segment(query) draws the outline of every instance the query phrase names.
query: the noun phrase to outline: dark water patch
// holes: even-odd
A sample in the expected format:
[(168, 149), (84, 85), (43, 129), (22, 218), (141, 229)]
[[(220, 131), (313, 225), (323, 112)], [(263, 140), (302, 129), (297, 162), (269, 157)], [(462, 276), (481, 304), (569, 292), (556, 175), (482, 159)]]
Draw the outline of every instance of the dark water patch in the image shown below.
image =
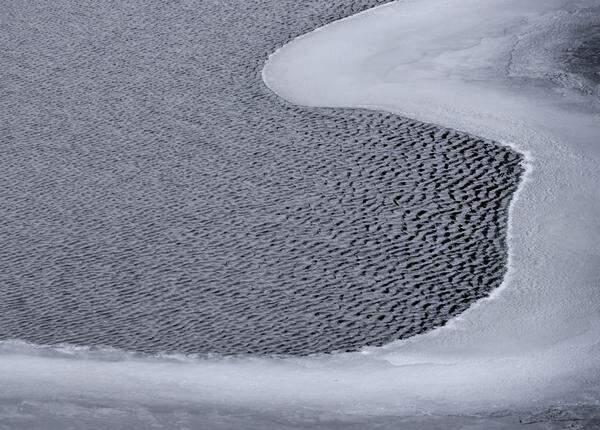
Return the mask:
[(282, 101), (264, 87), (260, 75), (266, 57), (285, 42), (318, 26), (384, 2), (380, 1), (320, 0), (125, 2), (5, 1), (0, 6), (2, 20), (0, 86), (0, 220), (0, 339), (19, 338), (33, 342), (102, 345), (147, 352), (289, 353), (298, 354), (357, 349), (420, 333), (444, 323), (499, 285), (505, 272), (507, 209), (522, 172), (520, 156), (506, 148), (464, 134), (380, 112), (337, 109), (306, 109)]

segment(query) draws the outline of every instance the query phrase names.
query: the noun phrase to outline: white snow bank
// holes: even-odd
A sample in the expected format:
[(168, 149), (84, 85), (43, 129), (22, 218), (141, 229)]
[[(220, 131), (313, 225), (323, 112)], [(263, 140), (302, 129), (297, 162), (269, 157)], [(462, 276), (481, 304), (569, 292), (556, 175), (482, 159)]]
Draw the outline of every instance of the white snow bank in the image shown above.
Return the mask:
[(296, 40), (274, 54), (263, 72), (269, 87), (293, 102), (316, 106), (368, 107), (389, 110), (417, 119), (438, 123), (510, 144), (528, 154), (528, 175), (511, 207), (509, 273), (501, 289), (446, 326), (422, 336), (357, 353), (301, 358), (210, 358), (144, 357), (112, 351), (47, 348), (4, 342), (0, 351), (0, 405), (18, 398), (46, 402), (77, 400), (95, 403), (107, 400), (150, 405), (205, 405), (219, 409), (242, 408), (297, 417), (299, 411), (314, 413), (369, 414), (466, 413), (557, 402), (600, 402), (600, 246), (600, 185), (599, 111), (592, 98), (576, 91), (578, 76), (562, 71), (557, 60), (556, 47), (571, 46), (580, 26), (595, 18), (583, 9), (598, 2), (582, 1), (484, 0), (411, 0), (380, 7), (328, 26)]
[[(372, 352), (396, 364), (436, 362), (468, 366), (475, 370), (456, 381), (456, 387), (475, 385), (479, 399), (521, 377), (523, 389), (531, 389), (533, 374), (545, 374), (538, 380), (540, 395), (546, 395), (565, 382), (563, 371), (572, 366), (573, 375), (590, 377), (575, 390), (599, 389), (600, 353), (600, 111), (595, 88), (582, 85), (583, 79), (565, 65), (563, 55), (600, 23), (600, 1), (474, 0), (411, 0), (392, 3), (338, 22), (293, 41), (272, 55), (262, 75), (268, 86), (283, 97), (297, 104), (316, 106), (359, 107), (389, 110), (409, 117), (448, 126), (508, 144), (527, 155), (529, 172), (512, 206), (510, 226), (510, 269), (502, 288), (442, 329)], [(504, 369), (496, 361), (513, 356), (514, 361)], [(424, 369), (423, 376), (431, 375), (430, 369)], [(482, 380), (477, 371), (486, 373)]]

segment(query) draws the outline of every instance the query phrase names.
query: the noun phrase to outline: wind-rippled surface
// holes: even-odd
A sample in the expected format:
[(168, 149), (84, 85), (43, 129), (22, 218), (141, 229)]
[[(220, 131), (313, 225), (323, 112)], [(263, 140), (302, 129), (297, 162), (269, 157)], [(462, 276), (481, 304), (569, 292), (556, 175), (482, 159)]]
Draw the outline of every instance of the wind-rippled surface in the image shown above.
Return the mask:
[(293, 37), (385, 1), (320, 0), (123, 2), (10, 1), (0, 4), (0, 143), (3, 151), (0, 160), (0, 339), (17, 338), (33, 342), (103, 345), (146, 352), (286, 353), (299, 354), (357, 349), (420, 333), (443, 323), (498, 286), (504, 274), (507, 209), (522, 172), (519, 155), (492, 142), (380, 112), (296, 107), (281, 101), (263, 85), (260, 75), (266, 56)]

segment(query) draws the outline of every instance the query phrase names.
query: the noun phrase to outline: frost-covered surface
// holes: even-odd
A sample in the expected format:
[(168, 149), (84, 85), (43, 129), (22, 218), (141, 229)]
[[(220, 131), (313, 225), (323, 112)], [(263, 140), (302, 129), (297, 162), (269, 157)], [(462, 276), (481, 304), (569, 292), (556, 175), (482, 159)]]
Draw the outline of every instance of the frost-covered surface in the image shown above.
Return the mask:
[[(7, 410), (24, 423), (30, 410), (42, 417), (95, 417), (120, 414), (138, 424), (167, 419), (177, 422), (192, 421), (180, 405), (186, 404), (202, 415), (202, 424), (216, 428), (313, 427), (339, 428), (366, 415), (383, 417), (423, 414), (487, 414), (483, 424), (475, 418), (442, 418), (448, 428), (470, 425), (513, 429), (519, 420), (492, 418), (490, 412), (542, 408), (555, 403), (598, 403), (599, 333), (599, 225), (598, 118), (588, 79), (583, 89), (556, 56), (539, 55), (547, 46), (578, 45), (572, 29), (597, 15), (581, 11), (585, 2), (432, 1), (418, 0), (391, 4), (334, 25), (292, 43), (274, 56), (265, 73), (269, 85), (291, 101), (311, 105), (377, 107), (449, 126), (509, 144), (528, 154), (529, 175), (512, 207), (510, 232), (511, 266), (503, 288), (448, 325), (429, 334), (359, 353), (291, 359), (242, 359), (186, 360), (138, 358), (104, 351), (43, 350), (27, 345), (6, 345), (0, 360), (1, 395)], [(526, 415), (527, 428), (550, 428), (545, 420), (581, 421), (577, 414), (545, 412)], [(402, 418), (394, 418), (388, 427), (394, 428)], [(11, 399), (28, 399), (26, 405)]]

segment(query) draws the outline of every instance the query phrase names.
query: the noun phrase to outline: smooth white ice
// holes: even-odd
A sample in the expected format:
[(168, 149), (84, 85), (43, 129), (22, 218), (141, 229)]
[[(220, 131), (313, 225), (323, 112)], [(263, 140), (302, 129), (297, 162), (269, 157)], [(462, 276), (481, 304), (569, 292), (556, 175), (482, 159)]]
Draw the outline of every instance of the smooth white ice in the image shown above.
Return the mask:
[(422, 336), (357, 353), (300, 358), (219, 358), (209, 359), (141, 358), (117, 352), (46, 348), (4, 342), (0, 351), (0, 403), (14, 398), (40, 401), (107, 400), (167, 406), (186, 404), (252, 410), (294, 416), (302, 411), (313, 413), (376, 414), (465, 413), (564, 402), (600, 402), (600, 115), (591, 84), (562, 69), (558, 52), (575, 43), (580, 27), (597, 19), (584, 8), (600, 5), (598, 1), (518, 0), (409, 0), (386, 5), (335, 23), (293, 41), (271, 56), (262, 75), (269, 87), (291, 102), (314, 106), (377, 108), (458, 129), (509, 144), (528, 155), (528, 175), (511, 207), (509, 273), (502, 287), (446, 326)]

